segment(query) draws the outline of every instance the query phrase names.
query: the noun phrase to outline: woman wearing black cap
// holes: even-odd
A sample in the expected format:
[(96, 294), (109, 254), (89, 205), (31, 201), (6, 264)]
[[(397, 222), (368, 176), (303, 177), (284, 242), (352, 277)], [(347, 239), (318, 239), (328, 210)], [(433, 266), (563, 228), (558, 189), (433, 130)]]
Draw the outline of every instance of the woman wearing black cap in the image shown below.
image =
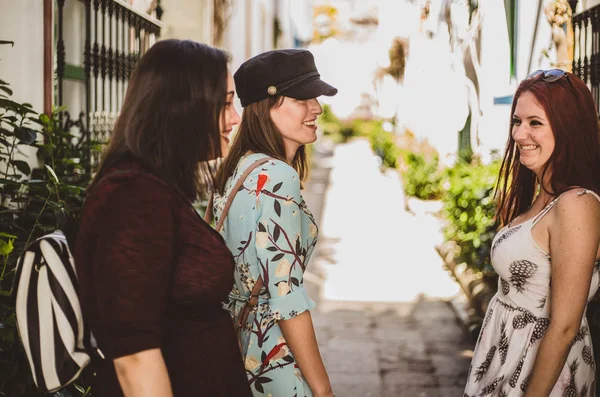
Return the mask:
[[(228, 246), (236, 258), (235, 281), (226, 306), (240, 328), (241, 342), (248, 381), (255, 396), (334, 396), (320, 355), (309, 310), (315, 306), (303, 287), (303, 275), (317, 241), (317, 226), (301, 195), (301, 185), (309, 172), (305, 145), (316, 141), (316, 120), (322, 109), (316, 98), (321, 95), (335, 95), (337, 90), (321, 80), (311, 53), (304, 50), (278, 50), (261, 54), (245, 62), (234, 75), (237, 90), (244, 110), (241, 123), (227, 157), (217, 175), (214, 202), (214, 215)], [(232, 195), (236, 198), (227, 210), (225, 206)]]

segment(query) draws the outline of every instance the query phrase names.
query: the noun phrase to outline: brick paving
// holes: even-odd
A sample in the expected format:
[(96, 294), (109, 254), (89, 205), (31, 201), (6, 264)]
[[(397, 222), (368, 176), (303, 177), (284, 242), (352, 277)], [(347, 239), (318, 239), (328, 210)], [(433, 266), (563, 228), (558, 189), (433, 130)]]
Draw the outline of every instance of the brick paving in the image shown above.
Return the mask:
[[(340, 397), (462, 397), (473, 344), (458, 320), (449, 300), (458, 295), (458, 288), (445, 270), (433, 247), (441, 241), (440, 222), (432, 213), (437, 204), (410, 202), (414, 213), (407, 213), (400, 182), (395, 173), (382, 174), (366, 141), (356, 141), (328, 151), (322, 148), (315, 153), (316, 165), (304, 195), (320, 226), (320, 240), (304, 281), (318, 307), (312, 312), (321, 351), (336, 393)], [(360, 206), (365, 206), (365, 210), (356, 210)]]

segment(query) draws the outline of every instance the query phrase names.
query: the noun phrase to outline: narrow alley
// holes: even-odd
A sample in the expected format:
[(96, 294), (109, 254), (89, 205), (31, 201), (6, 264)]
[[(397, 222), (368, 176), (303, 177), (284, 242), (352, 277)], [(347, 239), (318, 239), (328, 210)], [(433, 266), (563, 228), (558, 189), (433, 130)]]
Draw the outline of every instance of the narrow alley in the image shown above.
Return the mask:
[(447, 272), (434, 248), (441, 240), (440, 222), (432, 213), (440, 209), (438, 203), (410, 202), (411, 211), (406, 211), (401, 182), (395, 172), (382, 173), (367, 141), (357, 140), (328, 150), (317, 147), (311, 181), (304, 194), (309, 206), (320, 221), (320, 241), (305, 279), (309, 292), (317, 304), (313, 317), (322, 354), (338, 396), (359, 397), (401, 397), (405, 396), (430, 397), (458, 397), (462, 395), (473, 346), (449, 302), (458, 296), (459, 288)]

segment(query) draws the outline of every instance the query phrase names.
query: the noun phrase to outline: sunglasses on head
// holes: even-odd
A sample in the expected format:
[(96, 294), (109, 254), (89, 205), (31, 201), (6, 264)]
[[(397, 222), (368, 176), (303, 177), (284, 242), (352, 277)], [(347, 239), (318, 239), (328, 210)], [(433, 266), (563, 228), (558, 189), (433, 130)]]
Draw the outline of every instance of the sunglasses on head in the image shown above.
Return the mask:
[(535, 79), (541, 78), (543, 81), (551, 83), (556, 81), (564, 77), (568, 77), (568, 73), (563, 70), (559, 69), (550, 69), (548, 70), (538, 70), (534, 72), (527, 76), (526, 80)]
[(552, 83), (557, 81), (564, 77), (565, 77), (570, 86), (571, 90), (577, 99), (577, 94), (575, 88), (572, 83), (569, 77), (569, 73), (565, 72), (564, 70), (558, 69), (550, 69), (548, 70), (538, 70), (530, 74), (525, 80), (536, 80), (540, 79), (545, 82)]

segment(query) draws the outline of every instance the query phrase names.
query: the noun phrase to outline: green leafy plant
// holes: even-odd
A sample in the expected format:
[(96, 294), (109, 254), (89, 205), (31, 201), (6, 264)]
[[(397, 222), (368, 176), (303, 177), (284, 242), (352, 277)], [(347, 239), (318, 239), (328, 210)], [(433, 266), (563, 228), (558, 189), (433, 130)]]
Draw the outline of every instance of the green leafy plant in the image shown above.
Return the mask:
[[(25, 206), (27, 186), (31, 182), (26, 179), (31, 174), (31, 168), (28, 162), (23, 158), (22, 154), (26, 147), (31, 147), (37, 138), (38, 131), (31, 127), (36, 127), (37, 114), (29, 104), (22, 104), (15, 102), (10, 99), (13, 93), (6, 82), (0, 80), (0, 157), (1, 161), (0, 166), (0, 240), (3, 270), (0, 274), (0, 287), (4, 285), (11, 254), (17, 249), (21, 247), (21, 236), (26, 235), (28, 231), (19, 224), (19, 215)], [(6, 291), (0, 288), (0, 296), (7, 296)]]
[(373, 150), (381, 159), (383, 168), (399, 169), (404, 180), (406, 194), (426, 200), (439, 199), (442, 193), (441, 183), (442, 175), (439, 165), (437, 151), (425, 142), (413, 143), (401, 149), (396, 133), (384, 130), (384, 120), (362, 120), (358, 119), (347, 121), (342, 121), (336, 117), (329, 106), (324, 106), (323, 113), (320, 118), (319, 122), (326, 136), (331, 136), (336, 143), (345, 142), (354, 137), (367, 137)]
[(409, 196), (416, 197), (423, 200), (433, 200), (441, 198), (442, 192), (442, 188), (441, 184), (442, 178), (442, 171), (440, 170), (438, 157), (437, 153), (427, 157), (425, 153), (415, 152), (405, 152), (403, 157), (405, 166), (402, 173), (405, 186), (405, 193)]
[(411, 133), (400, 136), (384, 130), (382, 122), (381, 121), (364, 125), (362, 133), (369, 137), (373, 149), (381, 158), (383, 167), (399, 169), (404, 183), (405, 193), (409, 196), (416, 197), (423, 200), (429, 200), (440, 199), (442, 192), (441, 180), (443, 172), (439, 164), (437, 151), (425, 141), (417, 140)]
[(318, 121), (320, 127), (322, 128), (324, 136), (327, 136), (331, 138), (336, 142), (342, 141), (340, 133), (342, 127), (342, 123), (338, 117), (334, 113), (329, 105), (323, 105), (323, 113), (319, 116)]
[[(91, 177), (89, 166), (92, 153), (100, 149), (100, 143), (84, 139), (70, 132), (71, 125), (63, 119), (63, 109), (55, 109), (51, 115), (39, 114), (29, 104), (16, 102), (11, 99), (13, 92), (7, 82), (0, 80), (0, 381), (0, 396), (20, 397), (41, 395), (35, 389), (22, 346), (17, 336), (15, 309), (11, 294), (16, 260), (30, 242), (48, 232), (57, 228), (58, 216), (63, 214), (77, 220), (83, 203), (85, 188), (89, 183)], [(57, 397), (84, 396), (92, 395), (84, 378), (76, 383), (55, 394)], [(37, 153), (37, 158), (31, 154)]]
[(37, 236), (56, 228), (57, 224), (56, 214), (62, 213), (72, 220), (78, 220), (85, 195), (85, 188), (89, 185), (92, 176), (89, 170), (92, 154), (101, 152), (102, 142), (95, 141), (77, 136), (71, 132), (69, 128), (65, 128), (61, 115), (65, 108), (54, 109), (51, 116), (42, 114), (38, 117), (42, 127), (41, 132), (44, 141), (33, 145), (38, 148), (38, 158), (44, 167), (32, 170), (32, 179), (36, 181), (42, 181), (46, 183), (30, 183), (28, 209), (41, 211), (40, 221), (34, 224), (33, 234)]
[(368, 137), (370, 132), (374, 129), (381, 128), (382, 122), (378, 120), (365, 120), (361, 119), (341, 120), (335, 115), (330, 106), (324, 105), (322, 114), (318, 120), (320, 126), (323, 130), (323, 135), (330, 137), (335, 143), (343, 143), (355, 137)]
[(468, 266), (477, 272), (488, 273), (493, 273), (490, 258), (491, 243), (497, 228), (495, 221), (496, 206), (492, 196), (499, 171), (500, 163), (496, 161), (488, 165), (472, 165), (464, 163), (460, 163), (447, 170), (444, 183), (447, 190), (443, 196), (444, 212), (448, 224), (445, 230), (445, 239), (455, 241), (457, 251), (455, 257), (457, 263), (465, 262)]
[(373, 151), (381, 158), (383, 166), (389, 168), (398, 168), (398, 157), (400, 154), (396, 143), (394, 134), (383, 129), (381, 121), (375, 122), (371, 121), (361, 126), (363, 134), (369, 137), (369, 138)]

